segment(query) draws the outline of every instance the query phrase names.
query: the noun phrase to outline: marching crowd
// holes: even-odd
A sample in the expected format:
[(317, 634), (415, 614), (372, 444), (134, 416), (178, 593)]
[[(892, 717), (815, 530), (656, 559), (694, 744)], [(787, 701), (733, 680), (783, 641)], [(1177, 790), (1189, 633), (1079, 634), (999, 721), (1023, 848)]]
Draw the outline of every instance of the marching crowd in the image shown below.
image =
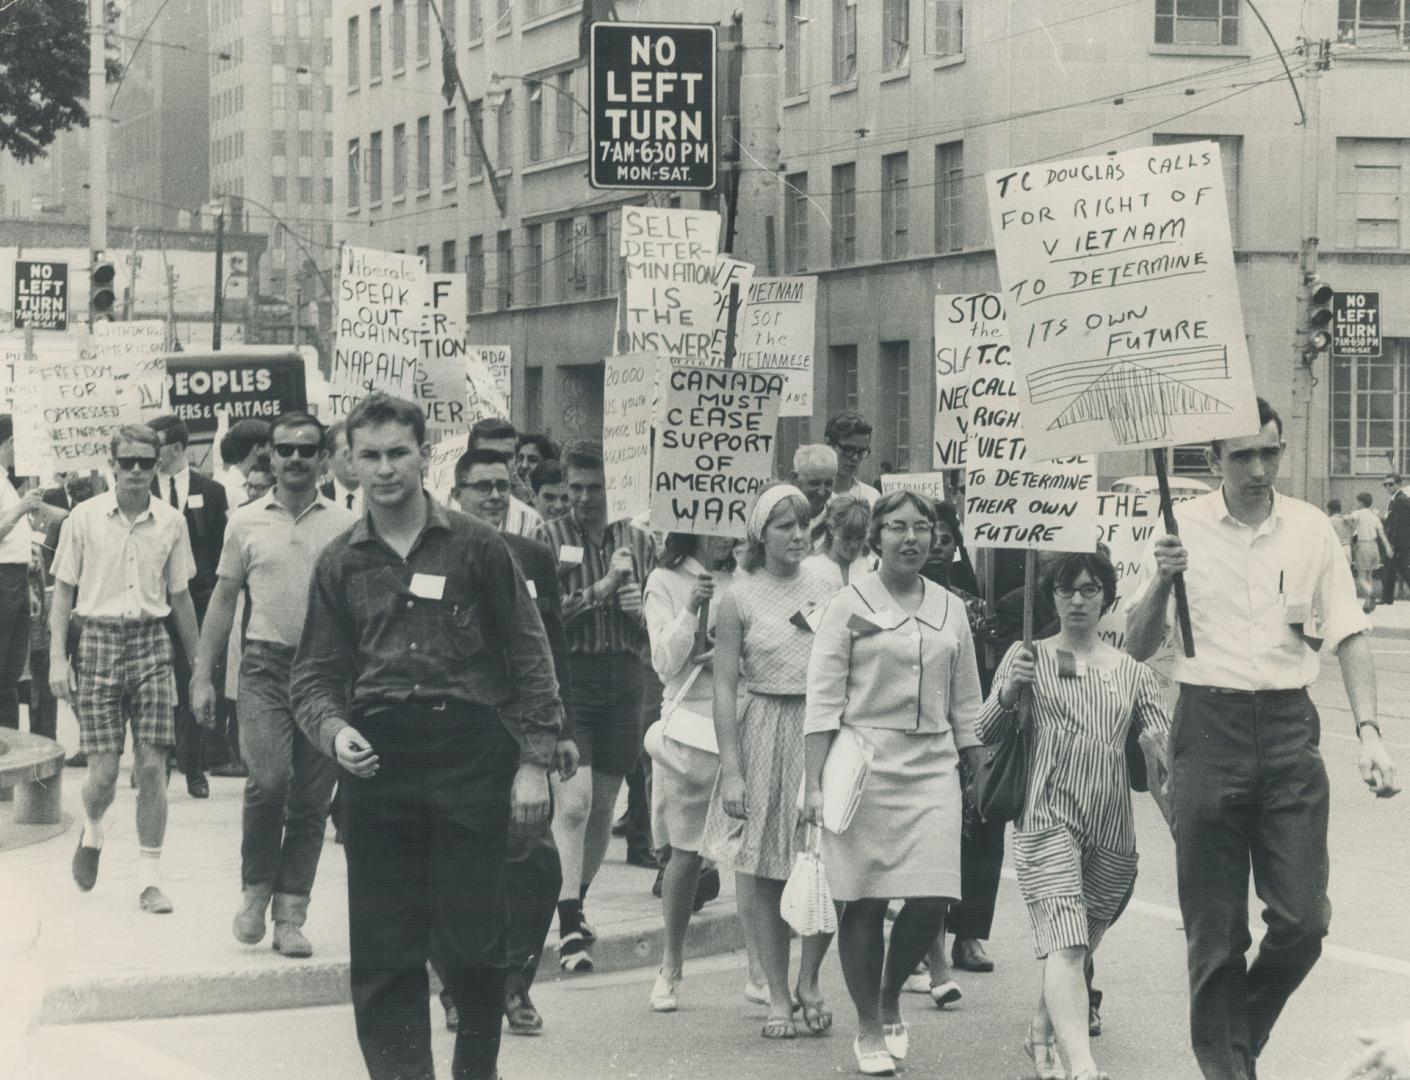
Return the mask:
[[(1362, 525), (1347, 527), (1273, 488), (1284, 447), (1281, 418), (1260, 400), (1260, 432), (1210, 446), (1221, 488), (1175, 507), (1180, 532), (1152, 540), (1129, 609), (1124, 652), (1101, 640), (1097, 623), (1116, 600), (1116, 574), (1106, 549), (1038, 559), (1026, 617), (1023, 572), (1003, 563), (992, 596), (981, 598), (955, 507), (906, 489), (880, 494), (857, 475), (871, 451), (871, 427), (858, 412), (841, 412), (753, 502), (746, 539), (648, 531), (644, 523), (609, 520), (602, 449), (586, 441), (563, 447), (494, 419), (474, 425), (445, 505), (424, 490), (429, 447), (420, 407), (374, 393), (332, 430), (305, 412), (234, 424), (220, 449), (226, 470), (213, 480), (188, 465), (189, 432), (174, 416), (115, 431), (108, 491), (85, 476), (19, 493), (9, 416), (0, 426), (0, 724), (18, 725), (16, 689), (28, 661), (30, 728), (53, 735), (56, 698), (72, 702), (88, 769), (72, 876), (82, 891), (95, 888), (128, 728), (134, 746), (142, 910), (171, 912), (159, 870), (173, 760), (194, 798), (207, 795), (202, 747), (236, 744), (246, 776), (235, 936), (294, 957), (313, 953), (303, 929), (331, 811), (347, 860), (353, 1002), (361, 1050), (373, 1080), (432, 1078), (427, 963), (440, 974), (457, 1078), (495, 1078), (501, 1030), (533, 1035), (544, 1027), (529, 993), (556, 919), (558, 964), (569, 973), (592, 970), (591, 886), (609, 845), (620, 788), (628, 786), (628, 860), (658, 869), (665, 944), (648, 1007), (669, 1014), (681, 1004), (690, 919), (731, 871), (750, 960), (745, 997), (766, 1007), (765, 1040), (827, 1032), (835, 1019), (817, 976), (835, 935), (806, 933), (793, 971), (784, 891), (801, 853), (816, 854), (837, 912), (835, 944), (856, 1021), (851, 1055), (863, 1075), (893, 1075), (911, 1048), (901, 994), (916, 989), (943, 1007), (962, 996), (952, 968), (983, 972), (1007, 831), (1041, 969), (1025, 1045), (1037, 1077), (1100, 1080), (1091, 1040), (1102, 1028), (1093, 952), (1131, 897), (1138, 864), (1130, 792), (1149, 790), (1173, 832), (1188, 956), (1192, 1050), (1207, 1080), (1251, 1080), (1282, 1007), (1318, 959), (1329, 922), (1328, 785), (1309, 688), (1323, 651), (1339, 660), (1360, 746), (1359, 774), (1377, 797), (1397, 793), (1396, 768), (1380, 739), (1368, 620), (1356, 595)], [(1173, 699), (1146, 661), (1176, 629), (1176, 582), (1183, 579), (1196, 655), (1175, 651)], [(1250, 964), (1246, 910), (1250, 869), (1268, 929)], [(1393, 1046), (1368, 1065), (1397, 1076)]]

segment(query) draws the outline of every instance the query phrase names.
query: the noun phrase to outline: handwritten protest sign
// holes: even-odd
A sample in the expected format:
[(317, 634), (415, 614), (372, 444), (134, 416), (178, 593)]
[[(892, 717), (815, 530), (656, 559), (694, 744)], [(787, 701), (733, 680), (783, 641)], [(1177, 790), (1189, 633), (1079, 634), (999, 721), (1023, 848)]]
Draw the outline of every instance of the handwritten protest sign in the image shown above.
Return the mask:
[(14, 387), (17, 372), (26, 362), (26, 350), (25, 337), (21, 332), (13, 334), (0, 334), (0, 412), (14, 413)]
[(427, 275), (427, 304), (424, 314), (421, 358), (415, 374), (414, 399), (425, 411), (427, 426), (433, 440), (441, 433), (465, 430), (466, 388), (465, 372), (467, 349), (465, 338), (467, 311), (466, 275), (461, 272)]
[(933, 466), (938, 469), (958, 468), (965, 464), (966, 431), (969, 421), (968, 389), (974, 366), (980, 357), (992, 353), (1006, 337), (1001, 317), (1002, 301), (992, 293), (937, 294), (934, 305), (935, 375), (935, 404)]
[(782, 374), (701, 367), (674, 367), (665, 374), (652, 475), (651, 526), (665, 531), (745, 537), (747, 513), (754, 497), (770, 476), (780, 401), (785, 383)]
[(97, 360), (91, 349), (82, 347), (76, 336), (43, 340), (33, 361), (18, 368), (15, 387), (16, 471), (22, 475), (48, 475), (56, 471), (84, 470), (106, 465), (110, 457), (109, 439), (122, 421), (123, 390), (110, 362)]
[(994, 171), (986, 177), (996, 254), (1031, 455), (1039, 459), (1101, 450), (1141, 448), (1251, 434), (1259, 426), (1233, 259), (1219, 147), (1213, 142), (1138, 149), (1110, 156)]
[(510, 418), (512, 366), (511, 350), (508, 345), (491, 346), (468, 346), (466, 354), (464, 372), (467, 405), (466, 410), (466, 421), (471, 424), (483, 419), (495, 418), (506, 419)]
[(721, 218), (718, 212), (706, 210), (633, 205), (622, 207), (619, 254), (629, 262), (636, 260), (671, 262), (709, 262), (717, 255)]
[(625, 354), (605, 359), (602, 443), (609, 522), (629, 518), (649, 509), (651, 474), (651, 424), (658, 358), (650, 354)]
[(721, 254), (706, 261), (627, 260), (626, 305), (627, 352), (652, 352), (676, 364), (721, 367), (726, 366), (731, 286), (737, 286), (734, 347), (737, 354), (740, 345), (743, 316), (753, 272), (753, 265)]
[(165, 412), (167, 329), (165, 321), (153, 319), (123, 322), (97, 321), (92, 328), (92, 343), (95, 359), (112, 365), (115, 374), (126, 381), (124, 400), (127, 420), (141, 423)]
[(880, 492), (884, 495), (893, 491), (904, 490), (916, 492), (936, 501), (945, 501), (944, 473), (938, 471), (928, 472), (893, 474), (886, 474), (879, 477)]
[(329, 384), (329, 416), (333, 422), (345, 418), (357, 401), (374, 389), (409, 399), (413, 398), (427, 288), (424, 258), (349, 246), (342, 249), (337, 308), (337, 328)]
[(459, 458), (467, 451), (465, 434), (449, 435), (435, 443), (432, 447), (426, 471), (425, 489), (441, 503), (456, 508), (451, 500), (451, 493), (455, 483), (454, 467)]
[(811, 416), (814, 358), (815, 318), (818, 279), (815, 275), (778, 278), (755, 278), (750, 282), (736, 365), (749, 370), (778, 371), (785, 375), (785, 390), (780, 409), (780, 417)]
[[(1138, 582), (1141, 563), (1145, 550), (1152, 537), (1163, 531), (1159, 500), (1157, 494), (1100, 492), (1097, 498), (1099, 540), (1109, 548), (1117, 579), (1117, 598), (1114, 607), (1102, 616), (1097, 630), (1103, 639), (1118, 649), (1124, 648), (1125, 632), (1132, 597)], [(1175, 649), (1172, 635), (1165, 641), (1154, 655), (1145, 661), (1168, 680), (1172, 678)]]
[(973, 358), (967, 398), (972, 414), (967, 428), (965, 512), (965, 531), (972, 547), (1016, 547), (1068, 551), (1093, 551), (1096, 521), (1096, 478), (1092, 457), (1072, 457), (1036, 462), (1027, 450), (1025, 416), (1015, 382), (1010, 346), (1005, 335), (1003, 305), (980, 302), (973, 307), (981, 339), (998, 347), (983, 350)]

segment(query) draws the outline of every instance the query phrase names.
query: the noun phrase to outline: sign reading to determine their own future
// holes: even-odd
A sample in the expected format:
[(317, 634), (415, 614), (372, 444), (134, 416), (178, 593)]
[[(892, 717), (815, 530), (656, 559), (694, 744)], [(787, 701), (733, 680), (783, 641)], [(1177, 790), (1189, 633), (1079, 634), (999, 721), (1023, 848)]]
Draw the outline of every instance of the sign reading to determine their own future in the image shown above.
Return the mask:
[(771, 475), (779, 406), (785, 381), (779, 373), (696, 367), (673, 367), (665, 373), (657, 427), (656, 452), (652, 468), (651, 527), (665, 531), (745, 537), (747, 514), (754, 497)]
[(1008, 342), (1003, 322), (1001, 298), (988, 292), (967, 294), (936, 294), (934, 310), (936, 412), (934, 421), (933, 466), (938, 469), (962, 467), (965, 463), (965, 446), (970, 414), (968, 391), (974, 364)]
[(35, 361), (17, 369), (15, 390), (16, 472), (22, 475), (46, 476), (57, 471), (84, 470), (107, 465), (110, 458), (109, 440), (113, 431), (122, 423), (123, 387), (110, 362), (95, 360), (90, 349), (81, 347), (77, 338), (68, 337), (37, 345)]
[(1337, 358), (1378, 357), (1382, 354), (1379, 292), (1355, 292), (1334, 292), (1332, 300), (1331, 355)]
[(965, 507), (965, 532), (972, 547), (1019, 547), (1066, 551), (1094, 551), (1096, 530), (1096, 477), (1093, 457), (1072, 457), (1043, 461), (1033, 460), (1025, 441), (1025, 414), (1016, 386), (1011, 351), (1006, 336), (1002, 300), (998, 304), (982, 301), (973, 305), (976, 339), (997, 345), (974, 356), (966, 393), (971, 412), (967, 428)]
[(729, 340), (731, 286), (735, 286), (734, 349), (737, 356), (754, 265), (719, 254), (703, 262), (648, 260), (627, 260), (626, 302), (627, 352), (652, 352), (674, 364), (725, 367)]
[(606, 357), (604, 367), (603, 426), (602, 446), (609, 522), (629, 518), (649, 510), (651, 474), (651, 426), (658, 362), (656, 355), (637, 353)]
[(379, 390), (408, 399), (413, 398), (427, 290), (424, 258), (347, 246), (343, 247), (337, 297), (337, 326), (329, 385), (329, 419), (334, 422), (346, 418), (354, 405), (371, 391)]
[(735, 366), (749, 370), (778, 371), (785, 376), (785, 390), (780, 409), (780, 417), (811, 416), (814, 360), (815, 318), (818, 279), (815, 275), (776, 278), (755, 278), (750, 282)]
[(939, 471), (927, 472), (891, 474), (881, 475), (879, 479), (880, 492), (884, 495), (894, 491), (903, 490), (915, 492), (938, 502), (945, 500), (945, 490), (944, 473)]
[(427, 275), (427, 305), (424, 315), (421, 358), (417, 366), (414, 387), (414, 400), (423, 408), (432, 443), (442, 434), (466, 431), (465, 416), (467, 401), (465, 368), (467, 349), (465, 338), (467, 311), (466, 275), (461, 272)]
[(51, 330), (64, 331), (68, 330), (69, 294), (68, 264), (64, 262), (16, 260), (14, 277), (13, 324), (15, 329)]
[(1031, 457), (1040, 459), (1095, 451), (1151, 447), (1246, 435), (1258, 430), (1256, 403), (1235, 272), (1219, 147), (1213, 141), (1127, 151), (1116, 155), (994, 171), (986, 176), (996, 255)]
[(167, 328), (164, 320), (152, 319), (121, 322), (99, 320), (92, 328), (92, 347), (97, 361), (110, 363), (118, 377), (127, 380), (125, 399), (126, 419), (132, 422), (144, 422), (164, 412), (167, 377), (166, 359), (167, 347)]
[(654, 24), (606, 21), (590, 25), (590, 91), (589, 102), (591, 161), (590, 182), (594, 188), (622, 189), (708, 190), (716, 186), (717, 146), (715, 103), (716, 32), (714, 25)]
[(508, 420), (510, 416), (512, 368), (511, 350), (509, 345), (468, 346), (464, 366), (466, 402), (466, 423), (472, 424), (480, 420), (495, 418)]

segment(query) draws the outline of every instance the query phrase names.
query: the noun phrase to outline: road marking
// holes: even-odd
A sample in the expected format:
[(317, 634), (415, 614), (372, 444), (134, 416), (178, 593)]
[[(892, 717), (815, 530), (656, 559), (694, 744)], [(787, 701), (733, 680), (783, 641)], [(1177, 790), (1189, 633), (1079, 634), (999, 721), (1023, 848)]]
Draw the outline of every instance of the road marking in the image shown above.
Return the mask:
[(151, 1080), (221, 1080), (217, 1076), (191, 1066), (154, 1048), (150, 1045), (107, 1026), (77, 1025), (65, 1030), (86, 1042), (110, 1061), (128, 1066), (143, 1073)]

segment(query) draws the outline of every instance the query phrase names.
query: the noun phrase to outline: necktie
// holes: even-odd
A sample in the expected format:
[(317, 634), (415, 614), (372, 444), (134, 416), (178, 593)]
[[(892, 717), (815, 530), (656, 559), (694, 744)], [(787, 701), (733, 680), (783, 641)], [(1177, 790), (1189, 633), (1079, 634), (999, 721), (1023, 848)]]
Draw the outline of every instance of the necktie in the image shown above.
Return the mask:
[(354, 507), (355, 494), (350, 492), (346, 496), (346, 504), (348, 509), (352, 510)]
[(174, 475), (169, 478), (169, 492), (170, 504), (179, 510), (181, 507)]

